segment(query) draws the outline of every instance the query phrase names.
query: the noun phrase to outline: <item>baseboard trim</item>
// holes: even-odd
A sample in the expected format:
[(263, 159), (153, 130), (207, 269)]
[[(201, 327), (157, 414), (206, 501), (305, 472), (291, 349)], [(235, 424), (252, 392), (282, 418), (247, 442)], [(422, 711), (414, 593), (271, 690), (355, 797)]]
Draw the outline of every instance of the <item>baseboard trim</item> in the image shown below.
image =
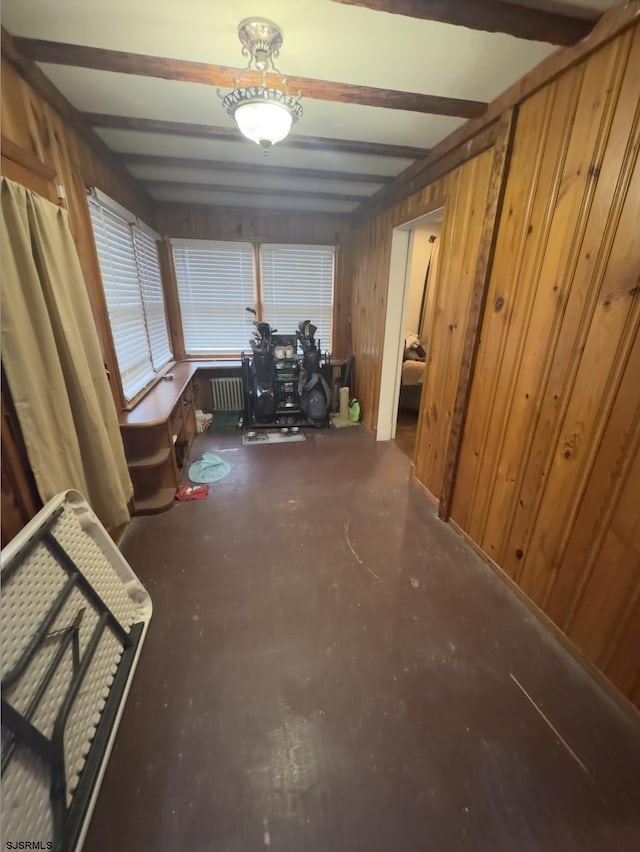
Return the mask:
[[(588, 673), (623, 712), (636, 726), (640, 727), (640, 710), (606, 676), (602, 671), (595, 666), (573, 642), (549, 617), (535, 602), (531, 600), (510, 576), (473, 541), (470, 537), (453, 519), (449, 519), (448, 523), (509, 588), (516, 596), (541, 623), (559, 642), (562, 646)], [(421, 483), (414, 479), (432, 499), (437, 503), (435, 499)]]
[(412, 461), (410, 471), (410, 479), (427, 497), (434, 505), (437, 509), (439, 505), (439, 501), (433, 493), (429, 490), (425, 484), (416, 477), (415, 472), (415, 466)]

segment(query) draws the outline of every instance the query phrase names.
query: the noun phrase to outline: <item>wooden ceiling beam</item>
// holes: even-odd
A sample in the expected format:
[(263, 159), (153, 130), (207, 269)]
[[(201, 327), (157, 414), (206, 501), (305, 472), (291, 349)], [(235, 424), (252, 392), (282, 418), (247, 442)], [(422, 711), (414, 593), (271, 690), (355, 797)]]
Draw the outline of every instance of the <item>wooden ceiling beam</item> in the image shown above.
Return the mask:
[(101, 160), (107, 163), (131, 188), (138, 196), (141, 204), (149, 204), (150, 200), (140, 183), (135, 180), (122, 161), (83, 120), (81, 114), (61, 93), (35, 63), (23, 55), (15, 46), (15, 40), (3, 26), (1, 31), (1, 41), (2, 55), (18, 73), (34, 90), (47, 103), (55, 110)]
[[(205, 239), (210, 238), (211, 229), (208, 225), (203, 232), (197, 228), (197, 221), (210, 216), (222, 219), (226, 217), (246, 217), (251, 220), (267, 212), (271, 220), (279, 218), (294, 217), (307, 218), (312, 221), (319, 219), (328, 219), (342, 225), (349, 225), (352, 220), (351, 212), (340, 212), (324, 210), (257, 208), (249, 203), (245, 206), (238, 204), (232, 206), (197, 202), (163, 201), (156, 201), (160, 229), (174, 237)], [(238, 233), (234, 230), (234, 239)], [(245, 235), (250, 239), (249, 234)]]
[(395, 176), (303, 168), (274, 166), (268, 163), (260, 164), (191, 158), (175, 156), (165, 156), (124, 152), (119, 155), (125, 162), (134, 165), (143, 165), (161, 168), (183, 168), (210, 171), (221, 171), (281, 178), (332, 180), (355, 183), (365, 183), (385, 185), (395, 180)]
[[(252, 144), (234, 127), (222, 127), (208, 125), (95, 113), (82, 113), (84, 120), (89, 124), (95, 127), (205, 138), (217, 141), (242, 141), (246, 144)], [(372, 142), (364, 142), (331, 138), (291, 135), (277, 145), (300, 149), (392, 157), (412, 160), (425, 158), (430, 154), (429, 149), (415, 147)]]
[(167, 189), (194, 191), (221, 192), (244, 195), (272, 195), (280, 197), (297, 198), (304, 198), (329, 201), (351, 202), (355, 203), (364, 201), (368, 196), (361, 194), (353, 194), (273, 188), (238, 186), (221, 184), (164, 180), (147, 180), (145, 186)]
[(587, 35), (598, 20), (598, 16), (582, 17), (523, 6), (501, 0), (407, 0), (332, 0), (337, 3), (410, 17), (461, 26), (476, 30), (505, 33), (519, 38), (566, 46), (575, 44)]
[[(120, 51), (27, 38), (16, 38), (15, 43), (23, 55), (34, 61), (178, 81), (197, 83), (232, 89), (237, 86), (237, 78), (242, 74), (242, 85), (261, 85), (261, 76), (258, 72), (232, 67), (131, 53)], [(290, 92), (301, 90), (305, 98), (456, 117), (473, 118), (482, 114), (488, 105), (484, 102), (363, 86), (346, 83), (291, 76), (286, 77)], [(268, 74), (267, 79), (277, 78), (279, 84), (282, 79), (280, 75)]]

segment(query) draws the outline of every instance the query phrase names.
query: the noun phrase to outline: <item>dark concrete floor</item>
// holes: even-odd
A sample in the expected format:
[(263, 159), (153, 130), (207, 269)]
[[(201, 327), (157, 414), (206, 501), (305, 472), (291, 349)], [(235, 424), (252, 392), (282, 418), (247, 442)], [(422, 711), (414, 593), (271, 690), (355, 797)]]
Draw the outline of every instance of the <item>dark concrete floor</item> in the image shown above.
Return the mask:
[(201, 503), (183, 503), (164, 515), (134, 520), (122, 549), (152, 594), (154, 615), (85, 846), (85, 852), (270, 852), (447, 852), (451, 850), (575, 852), (640, 850), (640, 732), (452, 530), (438, 521), (429, 500), (408, 480), (409, 461), (393, 443), (378, 444), (362, 429), (311, 434), (307, 443), (241, 448), (237, 436), (200, 436), (195, 451), (223, 448), (233, 470)]

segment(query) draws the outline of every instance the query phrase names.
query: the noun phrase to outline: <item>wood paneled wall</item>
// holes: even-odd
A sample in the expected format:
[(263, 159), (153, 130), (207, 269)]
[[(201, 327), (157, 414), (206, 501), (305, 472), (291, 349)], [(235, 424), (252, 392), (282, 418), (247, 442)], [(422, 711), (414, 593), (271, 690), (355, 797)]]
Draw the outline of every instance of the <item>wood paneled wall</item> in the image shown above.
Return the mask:
[[(532, 95), (520, 107), (491, 273), (452, 504), (452, 519), (627, 697), (640, 706), (640, 192), (640, 28), (636, 24)], [(357, 229), (347, 239), (348, 268), (352, 283), (352, 330), (358, 392), (367, 424), (376, 425), (392, 228), (447, 200), (429, 369), (423, 393), (414, 474), (435, 496), (440, 496), (444, 443), (457, 386), (461, 343), (469, 297), (469, 264), (473, 265), (478, 206), (486, 188), (488, 155), (481, 155)]]
[(343, 243), (346, 221), (344, 217), (313, 213), (277, 211), (171, 203), (160, 203), (156, 209), (156, 222), (158, 230), (169, 237), (187, 239), (234, 240), (258, 243), (283, 243), (319, 245), (333, 245), (337, 246), (335, 279), (333, 347), (334, 354), (344, 357), (349, 353), (351, 344), (349, 329), (350, 295), (350, 281), (343, 275)]
[(1, 544), (3, 548), (16, 535), (37, 512), (42, 505), (28, 461), (27, 454), (14, 406), (5, 377), (2, 369), (1, 404), (0, 408), (1, 422), (1, 441), (2, 449), (0, 461), (0, 510)]
[[(421, 445), (428, 442), (441, 447), (440, 460), (445, 455), (447, 435), (441, 430), (440, 405), (445, 409), (452, 405), (464, 336), (471, 284), (478, 252), (481, 227), (493, 154), (489, 149), (371, 221), (357, 228), (347, 237), (345, 260), (352, 283), (351, 330), (353, 350), (356, 355), (356, 390), (365, 424), (375, 429), (379, 401), (382, 348), (386, 315), (389, 268), (393, 228), (444, 206), (439, 268), (434, 301), (433, 323), (427, 335), (431, 356), (427, 369), (427, 381), (431, 383), (433, 404), (429, 413), (422, 417), (420, 423)], [(429, 475), (426, 485), (435, 495), (439, 494), (439, 484)], [(442, 387), (441, 377), (445, 374), (454, 376), (446, 389)], [(421, 456), (421, 470), (430, 466), (430, 462)]]
[[(2, 173), (53, 201), (63, 204), (67, 209), (92, 307), (105, 362), (109, 371), (112, 391), (117, 405), (122, 401), (116, 358), (110, 330), (86, 198), (86, 188), (95, 185), (150, 224), (154, 225), (154, 210), (151, 200), (125, 169), (88, 129), (81, 134), (35, 91), (3, 56), (1, 84)], [(12, 412), (12, 402), (7, 388), (3, 385), (2, 428), (2, 537), (4, 545), (14, 537), (41, 506), (22, 444), (18, 423)], [(59, 96), (61, 102), (72, 116), (74, 110)], [(10, 47), (3, 34), (3, 47)]]
[(478, 258), (493, 156), (491, 148), (459, 168), (442, 181), (446, 183), (445, 207), (437, 276), (430, 300), (431, 326), (427, 331), (427, 347), (430, 354), (426, 367), (422, 393), (428, 404), (421, 406), (416, 443), (415, 476), (434, 495), (439, 495), (442, 489), (445, 463), (464, 344), (475, 270)]
[[(64, 198), (60, 201), (68, 210), (71, 229), (75, 240), (84, 277), (89, 293), (103, 352), (103, 356), (112, 378), (112, 389), (117, 402), (122, 401), (115, 352), (107, 318), (106, 308), (86, 198), (86, 188), (92, 186), (99, 188), (153, 227), (156, 223), (153, 204), (142, 188), (126, 171), (123, 166), (119, 168), (105, 147), (104, 157), (100, 155), (100, 143), (92, 148), (57, 111), (44, 100), (18, 73), (8, 61), (2, 59), (2, 89), (1, 110), (2, 136), (18, 148), (26, 152), (53, 170), (52, 184), (63, 187)], [(21, 182), (28, 183), (28, 177)], [(38, 187), (31, 185), (36, 192)]]
[(452, 518), (600, 668), (631, 696), (640, 701), (640, 645), (638, 641), (640, 581), (640, 342), (638, 333), (640, 322), (640, 28), (615, 40), (521, 106), (498, 240), (452, 507)]
[(235, 240), (253, 242), (290, 243), (335, 245), (345, 225), (345, 217), (299, 212), (292, 212), (211, 206), (169, 202), (157, 204), (157, 228), (164, 235), (177, 238), (190, 239)]

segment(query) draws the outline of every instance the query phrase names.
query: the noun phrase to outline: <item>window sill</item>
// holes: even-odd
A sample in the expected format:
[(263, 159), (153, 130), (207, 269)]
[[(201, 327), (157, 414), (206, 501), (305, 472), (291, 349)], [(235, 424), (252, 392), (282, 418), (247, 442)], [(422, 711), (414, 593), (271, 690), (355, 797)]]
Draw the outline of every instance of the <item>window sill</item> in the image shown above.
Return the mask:
[(134, 396), (124, 407), (124, 412), (132, 411), (138, 404), (149, 392), (153, 390), (160, 381), (163, 380), (165, 375), (170, 372), (177, 362), (175, 360), (169, 362), (154, 378), (154, 379)]
[(119, 422), (121, 427), (145, 427), (167, 423), (173, 409), (187, 385), (200, 369), (220, 369), (230, 367), (240, 368), (239, 357), (237, 360), (189, 359), (174, 362), (164, 370), (162, 375), (169, 373), (174, 377), (170, 380), (162, 380), (160, 376), (142, 393), (133, 407), (123, 411), (120, 415)]
[(205, 362), (213, 364), (215, 366), (240, 366), (241, 362), (241, 353), (236, 353), (232, 354), (220, 355), (215, 354), (211, 355), (207, 354), (195, 355), (187, 355), (180, 361), (189, 363), (198, 362)]

